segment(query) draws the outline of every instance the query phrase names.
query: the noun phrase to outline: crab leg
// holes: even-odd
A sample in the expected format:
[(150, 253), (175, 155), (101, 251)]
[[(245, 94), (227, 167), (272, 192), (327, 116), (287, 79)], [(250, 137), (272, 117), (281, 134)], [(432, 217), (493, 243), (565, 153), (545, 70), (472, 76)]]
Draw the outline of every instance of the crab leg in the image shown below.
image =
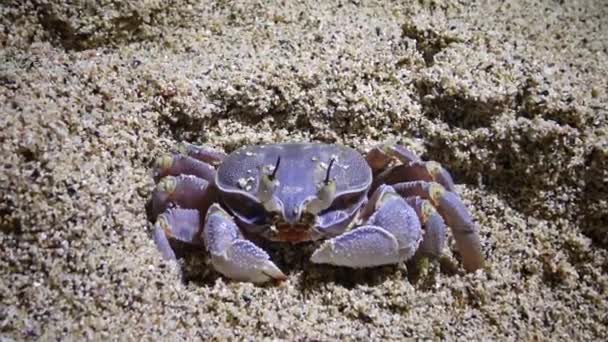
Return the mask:
[(153, 193), (151, 201), (151, 215), (152, 219), (164, 211), (171, 206), (177, 206), (182, 208), (197, 209), (204, 213), (212, 202), (215, 200), (215, 188), (210, 186), (208, 182), (202, 179), (189, 175), (180, 175), (175, 177), (171, 176), (164, 177), (157, 185)]
[(283, 280), (288, 279), (275, 264), (270, 259), (267, 253), (251, 242), (243, 238), (238, 228), (231, 217), (217, 204), (213, 204), (208, 211), (204, 227), (203, 237), (206, 248), (211, 257), (211, 262), (216, 271), (231, 279), (242, 281), (248, 281), (256, 283), (262, 283), (272, 279)]
[[(438, 182), (450, 191), (454, 191), (454, 182), (449, 172), (438, 163), (434, 161), (423, 161), (416, 155), (406, 148), (400, 145), (383, 145), (371, 149), (366, 156), (367, 161), (376, 176), (371, 189), (374, 190), (381, 184), (393, 184), (401, 182), (422, 180)], [(401, 164), (390, 167), (391, 163), (396, 160)]]
[(478, 228), (474, 222), (470, 214), (460, 199), (455, 193), (448, 191), (438, 183), (422, 181), (414, 181), (394, 184), (393, 187), (399, 194), (405, 197), (415, 196), (419, 196), (430, 201), (436, 208), (447, 224), (452, 229), (455, 239), (457, 247), (462, 256), (464, 268), (468, 271), (471, 272), (483, 267), (484, 261), (479, 237)]
[(159, 216), (154, 226), (153, 237), (156, 245), (165, 259), (176, 259), (176, 255), (169, 243), (169, 239), (173, 239), (192, 244), (202, 245), (202, 241), (200, 238), (200, 218), (198, 210), (190, 209), (173, 208), (168, 210)]
[(432, 161), (415, 161), (408, 164), (400, 164), (389, 168), (382, 172), (376, 177), (372, 186), (372, 190), (381, 184), (394, 184), (402, 182), (416, 181), (420, 180), (423, 181), (436, 182), (442, 185), (449, 191), (455, 191), (454, 183), (451, 176), (439, 163)]
[(214, 183), (215, 179), (215, 169), (208, 164), (192, 157), (179, 154), (173, 155), (164, 155), (157, 159), (155, 163), (154, 180), (157, 181), (166, 176), (193, 175), (205, 180), (210, 183)]
[(381, 145), (373, 148), (366, 154), (366, 160), (374, 172), (375, 173), (379, 172), (385, 169), (396, 159), (403, 164), (408, 164), (415, 161), (420, 161), (419, 157), (408, 149), (401, 145)]
[[(396, 263), (407, 260), (413, 256), (422, 238), (421, 226), (414, 209), (389, 186), (383, 186), (377, 190), (368, 204), (375, 208), (365, 225), (326, 241), (311, 255), (311, 261), (315, 263), (325, 263), (356, 268), (377, 266)], [(365, 209), (369, 212), (374, 209)]]
[(224, 153), (212, 150), (184, 142), (181, 145), (179, 149), (181, 153), (189, 156), (200, 161), (214, 166), (218, 166), (222, 162), (227, 155)]
[(408, 197), (406, 200), (409, 205), (414, 208), (419, 219), (424, 227), (424, 236), (419, 248), (419, 252), (434, 257), (440, 257), (445, 246), (446, 234), (445, 222), (439, 213), (435, 209), (429, 201), (417, 197)]

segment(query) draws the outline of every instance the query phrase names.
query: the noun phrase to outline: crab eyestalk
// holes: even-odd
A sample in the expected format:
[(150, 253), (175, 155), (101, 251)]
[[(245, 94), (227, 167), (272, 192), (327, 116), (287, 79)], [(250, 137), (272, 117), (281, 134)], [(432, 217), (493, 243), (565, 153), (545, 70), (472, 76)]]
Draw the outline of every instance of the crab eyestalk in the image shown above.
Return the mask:
[(274, 212), (281, 211), (279, 205), (274, 195), (280, 184), (276, 176), (280, 163), (280, 156), (279, 156), (273, 170), (271, 174), (263, 173), (262, 174), (258, 188), (258, 197), (261, 201), (265, 209), (270, 212)]
[(332, 159), (329, 164), (325, 178), (315, 197), (310, 200), (306, 205), (304, 211), (311, 214), (315, 215), (331, 206), (332, 203), (335, 197), (336, 189), (336, 184), (334, 180), (330, 178), (330, 173), (331, 169), (336, 159)]

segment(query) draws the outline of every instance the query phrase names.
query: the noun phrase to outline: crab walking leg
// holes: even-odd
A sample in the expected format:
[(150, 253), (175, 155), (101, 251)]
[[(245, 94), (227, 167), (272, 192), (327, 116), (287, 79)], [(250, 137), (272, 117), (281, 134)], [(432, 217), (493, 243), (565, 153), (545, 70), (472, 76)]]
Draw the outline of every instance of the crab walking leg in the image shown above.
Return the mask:
[(162, 178), (166, 176), (192, 175), (205, 180), (210, 183), (214, 183), (215, 179), (215, 170), (213, 167), (206, 163), (189, 156), (178, 154), (173, 155), (164, 155), (157, 159), (155, 163), (154, 180), (158, 182)]
[(412, 162), (420, 161), (419, 157), (408, 149), (401, 145), (380, 145), (371, 149), (366, 155), (366, 160), (374, 172), (375, 173), (379, 172), (387, 168), (395, 159), (404, 164), (408, 164)]
[(202, 179), (189, 175), (181, 175), (176, 177), (170, 176), (164, 177), (157, 185), (152, 195), (151, 204), (151, 214), (153, 218), (165, 211), (169, 206), (174, 205), (184, 208), (197, 209), (204, 213), (215, 199), (215, 188), (210, 186), (208, 182)]
[(473, 220), (470, 214), (460, 199), (455, 193), (448, 191), (438, 183), (421, 181), (394, 184), (393, 187), (399, 194), (405, 197), (418, 196), (431, 201), (445, 221), (448, 226), (452, 229), (457, 247), (462, 256), (464, 267), (469, 273), (483, 267), (484, 263), (484, 259), (479, 238), (479, 229)]
[(168, 210), (159, 216), (154, 226), (153, 237), (155, 244), (160, 251), (164, 259), (176, 259), (175, 253), (169, 243), (169, 239), (173, 239), (192, 244), (202, 244), (200, 237), (200, 215), (198, 210), (190, 209), (173, 208)]
[(455, 188), (453, 180), (449, 172), (438, 163), (434, 161), (414, 161), (407, 164), (401, 164), (388, 168), (377, 176), (374, 181), (373, 190), (380, 184), (394, 184), (402, 182), (417, 181), (431, 181), (439, 183), (449, 191), (455, 191)]
[(187, 155), (202, 162), (215, 166), (217, 166), (226, 158), (226, 154), (221, 152), (194, 145), (186, 142), (183, 142), (179, 148), (179, 150), (182, 154)]
[(356, 268), (369, 267), (397, 263), (411, 258), (415, 253), (422, 238), (422, 233), (420, 223), (413, 208), (389, 186), (382, 186), (373, 197), (368, 206), (374, 206), (375, 210), (364, 225), (327, 241), (316, 250), (311, 257), (311, 261), (315, 263), (325, 263)]
[(219, 205), (213, 204), (208, 211), (204, 226), (203, 237), (206, 248), (210, 255), (212, 264), (218, 272), (229, 278), (240, 281), (247, 281), (257, 283), (261, 283), (266, 282), (272, 279), (283, 280), (288, 279), (275, 264), (270, 259), (267, 253), (250, 241), (243, 239), (238, 227), (234, 222), (231, 216), (226, 213)]
[(446, 233), (445, 223), (443, 219), (430, 202), (421, 198), (416, 196), (417, 197), (408, 197), (406, 200), (409, 205), (414, 208), (419, 219), (424, 227), (424, 236), (419, 248), (419, 252), (434, 257), (439, 257), (445, 247)]

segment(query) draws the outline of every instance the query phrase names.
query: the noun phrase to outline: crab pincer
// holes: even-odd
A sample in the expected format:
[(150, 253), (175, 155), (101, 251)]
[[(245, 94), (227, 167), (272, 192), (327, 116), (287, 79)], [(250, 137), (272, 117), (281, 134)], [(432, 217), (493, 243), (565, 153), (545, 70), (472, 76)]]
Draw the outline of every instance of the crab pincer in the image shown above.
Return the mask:
[(356, 267), (369, 267), (396, 263), (407, 260), (414, 255), (422, 239), (422, 233), (420, 223), (413, 208), (389, 186), (383, 186), (377, 190), (368, 204), (365, 212), (373, 212), (364, 225), (353, 230), (326, 241), (312, 254), (311, 261), (315, 263), (326, 263), (341, 266)]
[(215, 204), (209, 208), (205, 222), (203, 234), (203, 239), (207, 250), (211, 257), (211, 261), (215, 270), (229, 278), (240, 281), (247, 281), (255, 283), (262, 283), (272, 279), (279, 280), (286, 280), (287, 278), (282, 272), (270, 259), (269, 255), (263, 250), (251, 242), (243, 238), (237, 226), (230, 215), (223, 210), (219, 205)]

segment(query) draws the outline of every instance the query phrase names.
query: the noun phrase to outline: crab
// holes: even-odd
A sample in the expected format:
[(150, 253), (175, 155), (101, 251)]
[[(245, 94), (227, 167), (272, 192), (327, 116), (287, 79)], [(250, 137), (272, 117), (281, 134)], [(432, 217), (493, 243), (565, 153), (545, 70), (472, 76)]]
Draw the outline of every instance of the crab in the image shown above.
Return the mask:
[(446, 244), (446, 225), (451, 228), (465, 270), (471, 272), (483, 267), (484, 262), (478, 228), (456, 191), (452, 177), (438, 162), (423, 160), (401, 145), (383, 145), (372, 148), (364, 155), (349, 147), (333, 144), (311, 143), (291, 143), (245, 146), (227, 155), (219, 152), (185, 143), (177, 154), (163, 156), (156, 161), (154, 175), (157, 184), (150, 201), (154, 240), (164, 259), (176, 259), (177, 248), (169, 241), (176, 240), (203, 249), (208, 253), (212, 267), (224, 276), (233, 280), (260, 283), (287, 278), (264, 251), (248, 238), (254, 234), (273, 241), (297, 243), (324, 239), (310, 257), (311, 262), (354, 268), (372, 267), (403, 262), (417, 255), (439, 257)]

